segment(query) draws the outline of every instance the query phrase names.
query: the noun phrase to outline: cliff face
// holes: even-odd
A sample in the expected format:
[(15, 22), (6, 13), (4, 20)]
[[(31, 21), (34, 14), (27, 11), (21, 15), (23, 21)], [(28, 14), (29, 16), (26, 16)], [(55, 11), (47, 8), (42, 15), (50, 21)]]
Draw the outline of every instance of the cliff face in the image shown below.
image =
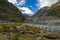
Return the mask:
[(42, 16), (45, 12), (46, 14), (46, 10), (47, 11), (49, 7), (46, 6), (44, 7), (37, 11), (38, 12), (34, 15), (32, 16), (34, 17), (37, 16), (35, 17)]
[(44, 7), (37, 11), (37, 12), (34, 16), (33, 14), (33, 19), (34, 17), (37, 21), (38, 20), (44, 16), (46, 13), (47, 15), (47, 12), (49, 8), (50, 7), (46, 6)]
[(0, 20), (12, 21), (17, 22), (22, 22), (26, 19), (25, 18), (21, 12), (16, 8), (18, 7), (16, 7), (11, 3), (10, 3), (6, 0), (0, 0)]

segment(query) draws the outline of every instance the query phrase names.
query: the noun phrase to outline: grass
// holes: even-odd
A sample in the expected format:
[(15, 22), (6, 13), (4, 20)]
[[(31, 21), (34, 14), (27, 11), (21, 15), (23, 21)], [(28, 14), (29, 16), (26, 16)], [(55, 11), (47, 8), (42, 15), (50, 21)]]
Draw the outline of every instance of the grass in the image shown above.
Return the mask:
[(5, 37), (0, 37), (0, 40), (7, 40), (7, 38)]

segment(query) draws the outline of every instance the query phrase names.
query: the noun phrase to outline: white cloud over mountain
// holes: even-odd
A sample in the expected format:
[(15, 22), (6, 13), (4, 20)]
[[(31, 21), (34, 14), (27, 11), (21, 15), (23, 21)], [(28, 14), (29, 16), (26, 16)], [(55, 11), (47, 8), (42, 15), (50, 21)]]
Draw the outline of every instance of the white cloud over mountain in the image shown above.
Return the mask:
[(25, 7), (19, 7), (20, 10), (23, 10), (22, 14), (23, 13), (24, 14), (28, 14), (29, 16), (33, 15), (33, 13), (29, 8)]
[(10, 2), (14, 4), (17, 4), (16, 6), (17, 6), (19, 10), (24, 10), (24, 12), (22, 11), (23, 14), (33, 15), (33, 13), (29, 8), (25, 7), (19, 7), (20, 4), (20, 6), (25, 5), (26, 1), (25, 0), (21, 0), (19, 1), (21, 2), (17, 3), (17, 0), (7, 0)]
[[(26, 13), (24, 14), (33, 15), (34, 12), (27, 7), (19, 7), (26, 4), (26, 3), (29, 4), (25, 1), (27, 0), (19, 0), (19, 2), (16, 0), (7, 0), (10, 2), (14, 4), (16, 4), (16, 6), (17, 6), (19, 10), (25, 10), (20, 12), (24, 13), (23, 14)], [(60, 0), (37, 0), (36, 6), (39, 7), (36, 9), (39, 9), (45, 6), (50, 6)], [(29, 6), (32, 8), (34, 6)], [(31, 0), (33, 1), (35, 0)]]
[(14, 4), (17, 4), (17, 6), (20, 5), (21, 6), (25, 4), (27, 2), (24, 0), (20, 0), (19, 4), (17, 0), (7, 0), (10, 2)]
[(27, 0), (20, 0), (20, 2), (16, 5), (21, 5), (19, 6), (25, 5), (26, 1)]
[(7, 0), (10, 2), (14, 4), (18, 3), (17, 2), (17, 0)]
[(50, 6), (58, 1), (59, 0), (38, 0), (38, 4), (37, 5), (41, 7), (39, 8), (46, 6)]

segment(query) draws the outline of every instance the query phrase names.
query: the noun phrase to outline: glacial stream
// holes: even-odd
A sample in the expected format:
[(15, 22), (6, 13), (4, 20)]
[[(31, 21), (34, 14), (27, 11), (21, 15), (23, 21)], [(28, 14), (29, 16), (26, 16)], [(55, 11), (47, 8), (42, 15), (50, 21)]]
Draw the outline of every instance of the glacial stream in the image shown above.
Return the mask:
[(44, 25), (36, 24), (28, 23), (24, 23), (24, 25), (27, 25), (40, 28), (43, 29), (41, 28), (45, 29), (50, 32), (56, 32), (60, 33), (60, 25)]

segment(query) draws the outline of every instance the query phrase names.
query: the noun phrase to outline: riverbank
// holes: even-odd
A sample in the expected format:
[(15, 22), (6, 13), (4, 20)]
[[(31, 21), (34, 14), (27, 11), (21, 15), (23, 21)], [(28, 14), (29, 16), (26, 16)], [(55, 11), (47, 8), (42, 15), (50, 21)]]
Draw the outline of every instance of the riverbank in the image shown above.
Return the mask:
[(15, 25), (11, 24), (6, 24), (4, 25), (0, 25), (0, 40), (58, 40), (59, 38), (59, 34), (56, 32), (50, 32), (45, 29), (32, 26), (20, 24), (21, 25), (13, 24)]

